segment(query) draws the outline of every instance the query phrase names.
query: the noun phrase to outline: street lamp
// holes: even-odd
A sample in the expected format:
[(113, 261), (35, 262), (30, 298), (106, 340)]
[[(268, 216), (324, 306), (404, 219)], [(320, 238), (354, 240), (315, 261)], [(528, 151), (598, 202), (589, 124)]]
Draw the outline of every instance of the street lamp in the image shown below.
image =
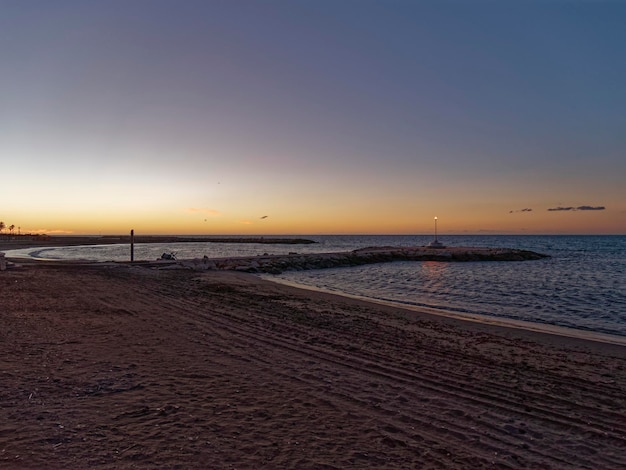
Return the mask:
[(433, 241), (428, 244), (429, 249), (430, 248), (445, 248), (445, 247), (442, 243), (438, 241), (437, 232), (437, 223), (438, 217), (434, 216), (435, 230), (435, 237)]

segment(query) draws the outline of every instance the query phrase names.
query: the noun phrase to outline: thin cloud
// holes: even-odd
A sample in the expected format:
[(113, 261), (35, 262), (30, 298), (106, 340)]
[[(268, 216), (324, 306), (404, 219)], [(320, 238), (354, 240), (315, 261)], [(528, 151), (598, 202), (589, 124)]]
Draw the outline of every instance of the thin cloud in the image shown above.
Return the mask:
[(202, 214), (206, 216), (210, 216), (215, 217), (220, 216), (223, 214), (219, 211), (214, 209), (204, 208), (187, 208), (186, 211), (192, 213), (197, 213)]
[(248, 220), (241, 220), (237, 222), (244, 225), (249, 225), (253, 224), (253, 222)]
[(576, 210), (593, 211), (598, 211), (605, 210), (605, 206), (580, 206), (576, 208), (578, 209)]
[(517, 210), (513, 210), (509, 211), (510, 214), (513, 213), (532, 212), (534, 210), (531, 208), (523, 208), (525, 209)]
[(22, 234), (28, 234), (51, 235), (70, 235), (75, 232), (71, 230), (57, 229), (26, 229), (22, 228), (21, 231)]
[(551, 211), (597, 211), (606, 210), (605, 206), (596, 206), (582, 205), (584, 206), (572, 207), (571, 206), (565, 207), (560, 206), (558, 207), (553, 208), (549, 208), (546, 210)]

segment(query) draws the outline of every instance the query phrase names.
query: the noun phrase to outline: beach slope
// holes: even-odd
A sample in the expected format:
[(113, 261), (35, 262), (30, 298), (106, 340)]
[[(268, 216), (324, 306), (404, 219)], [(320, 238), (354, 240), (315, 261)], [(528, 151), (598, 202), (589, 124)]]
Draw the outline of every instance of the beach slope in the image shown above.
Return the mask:
[(362, 468), (549, 468), (626, 468), (626, 352), (624, 347), (424, 314), (271, 283), (241, 272), (157, 270), (134, 266), (90, 267), (59, 264), (53, 267), (32, 265), (0, 272), (0, 468), (299, 468), (303, 469)]

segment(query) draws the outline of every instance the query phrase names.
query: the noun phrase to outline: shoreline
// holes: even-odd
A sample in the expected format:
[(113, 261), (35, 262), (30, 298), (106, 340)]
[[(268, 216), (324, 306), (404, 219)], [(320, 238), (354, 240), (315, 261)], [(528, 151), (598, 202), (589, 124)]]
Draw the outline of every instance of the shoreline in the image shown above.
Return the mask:
[[(68, 246), (84, 246), (122, 244), (131, 244), (131, 235), (81, 236), (33, 236), (21, 235), (7, 236), (0, 236), (0, 251), (5, 251), (17, 249), (39, 248), (43, 249)], [(272, 244), (312, 244), (317, 242), (296, 236), (290, 237), (279, 237), (239, 236), (235, 237), (211, 236), (200, 236), (196, 237), (159, 235), (134, 235), (134, 243), (193, 243), (197, 242), (210, 243), (249, 243)]]
[(477, 323), (500, 328), (522, 330), (535, 333), (603, 343), (626, 347), (626, 336), (612, 334), (548, 324), (514, 319), (483, 314), (461, 312), (457, 312), (443, 308), (420, 306), (379, 299), (302, 284), (278, 278), (273, 278), (268, 275), (261, 275), (261, 279), (298, 289), (353, 299), (378, 305), (383, 305), (402, 310), (428, 315), (438, 316), (464, 322)]
[[(158, 269), (175, 270), (189, 268), (197, 271), (242, 273), (252, 275), (262, 280), (296, 289), (346, 298), (421, 314), (436, 316), (462, 322), (478, 323), (499, 328), (523, 330), (536, 333), (603, 343), (621, 346), (626, 346), (626, 336), (536, 322), (527, 321), (476, 313), (458, 312), (441, 308), (414, 305), (385, 300), (317, 287), (272, 277), (271, 273), (261, 272), (233, 267), (221, 269), (207, 268), (202, 260), (169, 260), (122, 262), (109, 262), (74, 260), (65, 260), (26, 258), (8, 258), (14, 266), (65, 267), (100, 269), (123, 267), (135, 267), (143, 269)], [(248, 260), (248, 257), (230, 258), (211, 259), (211, 262), (220, 261), (237, 263), (241, 260)], [(202, 262), (201, 267), (197, 268), (197, 262)], [(280, 254), (276, 258), (283, 258)], [(292, 255), (298, 257), (302, 255)]]
[(617, 345), (458, 319), (283, 285), (252, 274), (227, 271), (160, 270), (130, 265), (33, 265), (0, 272), (0, 292), (3, 298), (0, 340), (0, 465), (12, 468), (364, 468), (447, 468), (455, 470), (474, 467), (615, 469), (626, 465), (626, 423), (620, 410), (626, 409), (626, 347)]
[[(385, 305), (404, 310), (506, 328), (512, 328), (559, 336), (626, 346), (626, 336), (544, 323), (520, 320), (491, 315), (450, 310), (443, 308), (415, 305), (363, 296), (311, 286), (272, 277), (271, 274), (280, 274), (282, 270), (322, 269), (330, 267), (351, 266), (367, 263), (386, 262), (391, 258), (413, 258), (417, 260), (434, 258), (442, 262), (459, 262), (476, 260), (489, 261), (491, 257), (496, 260), (504, 259), (529, 261), (544, 258), (549, 256), (524, 250), (512, 250), (497, 248), (448, 247), (434, 250), (427, 247), (369, 247), (347, 252), (303, 254), (292, 253), (287, 255), (263, 255), (221, 258), (139, 261), (132, 262), (46, 259), (27, 257), (7, 257), (10, 265), (69, 266), (99, 268), (121, 266), (135, 266), (147, 269), (190, 269), (196, 271), (229, 271), (258, 274), (260, 279), (313, 292), (321, 292), (380, 305)], [(529, 258), (520, 258), (519, 253)]]

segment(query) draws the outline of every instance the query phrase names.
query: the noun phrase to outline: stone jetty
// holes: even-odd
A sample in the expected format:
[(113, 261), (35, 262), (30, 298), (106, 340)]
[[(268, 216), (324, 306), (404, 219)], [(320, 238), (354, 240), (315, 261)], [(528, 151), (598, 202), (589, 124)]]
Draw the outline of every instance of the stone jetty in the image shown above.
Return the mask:
[(254, 273), (265, 273), (278, 274), (284, 271), (319, 269), (328, 268), (356, 266), (360, 265), (398, 261), (431, 261), (454, 262), (483, 261), (515, 261), (538, 260), (549, 256), (526, 250), (499, 248), (486, 248), (452, 247), (435, 249), (427, 247), (369, 247), (348, 252), (304, 254), (292, 253), (285, 255), (264, 255), (244, 257), (191, 259), (150, 263), (154, 267), (173, 269), (212, 270), (230, 270)]

